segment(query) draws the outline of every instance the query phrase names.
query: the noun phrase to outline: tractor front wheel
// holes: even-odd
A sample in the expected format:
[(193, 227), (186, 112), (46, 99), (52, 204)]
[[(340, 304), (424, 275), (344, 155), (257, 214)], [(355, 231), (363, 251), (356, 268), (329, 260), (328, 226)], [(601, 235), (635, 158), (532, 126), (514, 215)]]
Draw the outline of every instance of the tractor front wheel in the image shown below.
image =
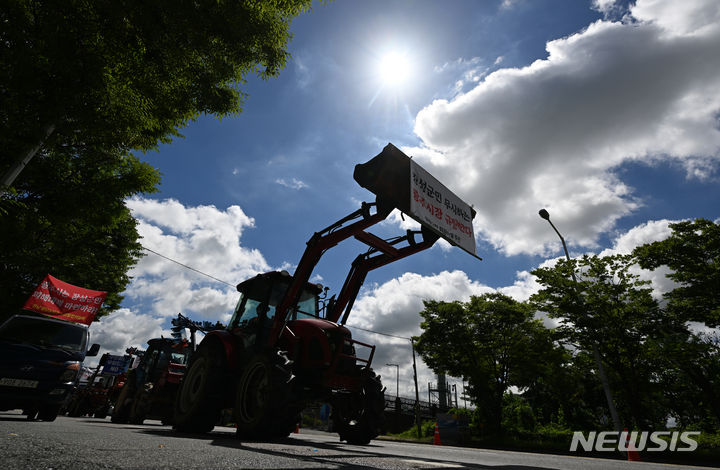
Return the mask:
[(238, 381), (235, 405), (233, 411), (238, 437), (252, 439), (280, 438), (285, 437), (295, 428), (297, 411), (289, 405), (293, 376), (291, 372), (292, 363), (283, 352), (279, 352), (271, 357), (261, 354), (254, 355), (246, 365)]
[(221, 350), (214, 344), (201, 344), (200, 348), (193, 354), (186, 374), (176, 397), (174, 408), (174, 429), (181, 432), (205, 433), (211, 431), (218, 420), (222, 406), (222, 393), (221, 384), (225, 369), (225, 357)]
[(333, 405), (333, 426), (338, 433), (341, 441), (346, 441), (350, 444), (357, 445), (366, 445), (379, 434), (384, 426), (384, 411), (385, 405), (384, 390), (379, 377), (370, 368), (364, 373), (363, 383), (360, 391)]

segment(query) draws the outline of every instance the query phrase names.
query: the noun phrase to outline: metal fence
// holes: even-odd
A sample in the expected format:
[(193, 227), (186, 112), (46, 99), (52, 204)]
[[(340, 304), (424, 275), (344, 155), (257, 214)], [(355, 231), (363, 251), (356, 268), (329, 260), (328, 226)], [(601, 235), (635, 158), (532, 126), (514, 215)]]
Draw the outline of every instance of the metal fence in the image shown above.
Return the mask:
[[(415, 410), (416, 400), (411, 398), (401, 397), (397, 398), (393, 395), (385, 394), (385, 412), (394, 412), (399, 409), (400, 414), (414, 416)], [(418, 403), (421, 418), (433, 418), (438, 411), (437, 404), (432, 403), (420, 400)]]

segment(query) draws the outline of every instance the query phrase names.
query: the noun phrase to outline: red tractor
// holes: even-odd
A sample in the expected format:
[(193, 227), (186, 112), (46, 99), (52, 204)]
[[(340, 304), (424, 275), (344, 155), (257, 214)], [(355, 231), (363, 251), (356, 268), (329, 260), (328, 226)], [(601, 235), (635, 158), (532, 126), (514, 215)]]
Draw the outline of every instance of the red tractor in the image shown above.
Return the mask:
[[(295, 429), (301, 411), (310, 401), (331, 403), (333, 425), (341, 439), (351, 444), (365, 445), (379, 434), (383, 426), (384, 388), (371, 367), (375, 346), (352, 339), (350, 331), (344, 326), (360, 288), (368, 272), (431, 247), (440, 236), (427, 227), (390, 239), (383, 239), (365, 230), (384, 220), (395, 207), (408, 214), (407, 200), (410, 196), (410, 159), (390, 144), (370, 162), (356, 166), (354, 178), (377, 195), (376, 203), (363, 203), (361, 208), (312, 236), (294, 274), (283, 271), (260, 274), (239, 284), (237, 288), (241, 295), (226, 329), (208, 332), (192, 356), (175, 401), (175, 430), (182, 432), (204, 433), (213, 429), (223, 409), (232, 408), (238, 437), (257, 439), (285, 437)], [(308, 282), (314, 268), (325, 252), (351, 236), (369, 246), (368, 250), (356, 258), (340, 292), (325, 302), (321, 296), (322, 286)]]
[[(126, 352), (141, 357), (138, 366), (126, 372), (123, 386), (119, 391), (115, 390), (117, 397), (114, 401), (114, 407), (111, 419), (113, 423), (121, 423), (142, 424), (145, 419), (159, 419), (165, 424), (173, 424), (173, 403), (181, 380), (185, 372), (189, 360), (195, 348), (195, 334), (198, 330), (206, 333), (214, 329), (224, 328), (224, 325), (193, 321), (179, 313), (172, 321), (172, 338), (155, 338), (147, 341), (149, 348), (145, 351), (139, 351), (135, 348), (128, 348)], [(191, 331), (190, 341), (183, 337), (186, 329)]]
[(138, 367), (127, 372), (125, 383), (120, 392), (114, 407), (111, 419), (113, 423), (121, 423), (142, 424), (146, 418), (159, 419), (166, 424), (172, 424), (172, 404), (179, 384), (191, 352), (190, 344), (175, 341), (168, 338), (156, 338), (148, 340), (148, 350), (143, 354)]
[(116, 380), (116, 376), (110, 375), (100, 374), (96, 372), (90, 378), (84, 387), (79, 387), (74, 393), (66, 407), (68, 416), (75, 417), (90, 415), (96, 418), (104, 419), (109, 414), (110, 408), (109, 394)]

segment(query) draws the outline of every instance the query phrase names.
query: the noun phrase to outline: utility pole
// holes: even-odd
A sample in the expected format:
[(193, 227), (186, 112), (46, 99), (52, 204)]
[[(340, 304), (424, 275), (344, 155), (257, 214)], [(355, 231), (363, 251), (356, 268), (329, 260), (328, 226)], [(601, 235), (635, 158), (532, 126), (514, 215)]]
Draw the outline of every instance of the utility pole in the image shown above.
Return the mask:
[[(613, 423), (617, 432), (622, 433), (623, 431), (618, 414), (614, 405), (612, 394), (599, 351), (594, 341), (592, 345), (593, 355), (597, 366), (599, 375), (604, 391)], [(570, 261), (570, 258), (565, 241), (561, 234), (551, 221), (547, 210), (541, 209), (538, 214), (549, 223), (561, 240), (565, 255), (568, 262)], [(577, 300), (580, 301), (579, 292), (577, 291), (578, 283), (574, 270), (572, 270), (571, 274), (576, 290)]]
[(416, 400), (415, 405), (415, 418), (417, 430), (417, 437), (420, 438), (421, 436), (420, 410), (419, 405), (419, 394), (417, 378), (417, 371), (415, 354), (414, 343), (414, 339), (410, 338), (411, 343), (413, 362), (413, 374)]

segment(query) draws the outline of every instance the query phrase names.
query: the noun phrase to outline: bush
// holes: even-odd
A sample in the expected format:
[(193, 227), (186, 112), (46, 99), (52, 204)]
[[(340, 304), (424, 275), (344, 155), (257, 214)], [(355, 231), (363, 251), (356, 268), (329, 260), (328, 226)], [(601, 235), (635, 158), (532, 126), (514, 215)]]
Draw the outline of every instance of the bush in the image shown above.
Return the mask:
[[(421, 423), (421, 440), (427, 440), (424, 438), (433, 437), (434, 435), (435, 426), (436, 422), (431, 420), (426, 420)], [(387, 435), (404, 439), (418, 439), (417, 434), (417, 426), (413, 424), (413, 426), (406, 430), (400, 433), (396, 434), (390, 433)]]
[(502, 422), (503, 430), (508, 433), (519, 432), (524, 433), (534, 431), (537, 425), (534, 412), (532, 408), (523, 397), (509, 393), (504, 396), (503, 405), (503, 418)]

